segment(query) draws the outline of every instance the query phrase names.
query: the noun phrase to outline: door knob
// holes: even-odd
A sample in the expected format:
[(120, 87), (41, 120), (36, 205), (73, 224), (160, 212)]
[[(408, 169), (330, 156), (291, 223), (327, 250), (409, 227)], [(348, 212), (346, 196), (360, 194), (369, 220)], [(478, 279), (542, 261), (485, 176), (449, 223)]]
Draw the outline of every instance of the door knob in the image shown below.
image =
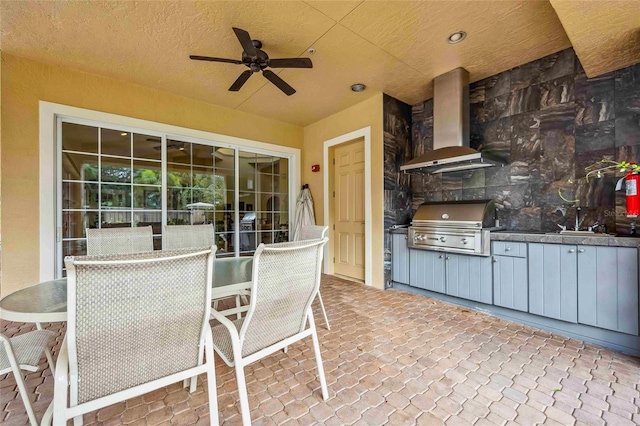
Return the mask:
[(569, 249), (569, 253), (575, 253), (575, 249)]
[(580, 253), (584, 253), (585, 251), (585, 249), (579, 249), (578, 252)]
[(493, 263), (497, 263), (499, 261), (494, 257), (492, 260)]
[(446, 242), (446, 237), (442, 236), (444, 237), (440, 237), (440, 241), (442, 242)]
[(467, 244), (468, 242), (467, 238), (462, 238), (461, 240), (463, 244)]

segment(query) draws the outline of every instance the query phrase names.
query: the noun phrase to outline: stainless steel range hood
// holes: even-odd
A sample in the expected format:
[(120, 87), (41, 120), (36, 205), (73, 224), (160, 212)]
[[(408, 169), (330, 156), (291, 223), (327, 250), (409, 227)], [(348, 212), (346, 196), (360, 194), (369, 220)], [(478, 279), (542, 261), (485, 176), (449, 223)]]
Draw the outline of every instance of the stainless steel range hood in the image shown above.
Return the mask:
[(434, 79), (434, 149), (420, 156), (413, 159), (399, 169), (406, 172), (440, 173), (489, 167), (501, 164), (498, 159), (486, 153), (479, 152), (469, 147), (469, 74), (464, 68), (458, 68)]

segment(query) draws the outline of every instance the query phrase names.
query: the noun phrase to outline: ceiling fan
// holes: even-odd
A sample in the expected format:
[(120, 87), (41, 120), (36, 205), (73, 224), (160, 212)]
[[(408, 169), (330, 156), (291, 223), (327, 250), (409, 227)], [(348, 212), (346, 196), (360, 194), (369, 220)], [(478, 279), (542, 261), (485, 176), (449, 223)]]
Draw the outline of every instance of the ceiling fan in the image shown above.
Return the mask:
[(240, 65), (244, 65), (249, 68), (240, 75), (228, 90), (231, 91), (239, 91), (253, 73), (262, 72), (263, 76), (276, 86), (288, 96), (293, 94), (297, 91), (272, 71), (265, 68), (313, 68), (312, 61), (308, 58), (292, 58), (270, 59), (266, 52), (262, 51), (262, 43), (258, 40), (252, 40), (248, 32), (244, 30), (234, 27), (233, 29), (243, 49), (242, 60), (229, 59), (194, 55), (189, 55), (190, 59), (195, 60), (229, 63)]

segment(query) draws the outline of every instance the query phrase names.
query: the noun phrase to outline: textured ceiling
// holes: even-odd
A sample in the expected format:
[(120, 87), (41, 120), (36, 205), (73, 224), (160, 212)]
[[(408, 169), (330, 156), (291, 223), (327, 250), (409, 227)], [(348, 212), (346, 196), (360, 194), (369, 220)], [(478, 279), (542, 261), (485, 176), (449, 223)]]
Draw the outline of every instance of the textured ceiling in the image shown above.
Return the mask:
[(612, 1), (597, 1), (581, 2), (561, 0), (550, 0), (556, 11), (588, 76), (593, 77), (640, 62), (640, 0)]
[[(346, 108), (382, 91), (412, 105), (431, 97), (432, 78), (459, 66), (466, 67), (474, 81), (569, 47), (570, 43), (550, 3), (542, 0), (385, 2), (371, 1), (336, 1), (130, 2), (112, 1), (66, 2), (0, 1), (3, 51), (10, 54), (115, 78), (300, 125), (306, 125)], [(245, 68), (239, 65), (191, 61), (188, 54), (240, 59), (241, 48), (232, 31), (232, 25), (245, 29), (256, 39), (260, 39), (271, 58), (306, 56), (313, 59), (314, 69), (284, 70), (278, 74), (299, 91), (289, 98), (260, 75), (254, 75), (239, 92), (227, 92), (228, 87)], [(460, 45), (449, 45), (444, 41), (450, 33), (463, 29), (469, 37)], [(349, 86), (357, 82), (365, 83), (369, 90), (358, 94), (350, 92)], [(317, 50), (311, 57), (307, 51), (311, 46)]]

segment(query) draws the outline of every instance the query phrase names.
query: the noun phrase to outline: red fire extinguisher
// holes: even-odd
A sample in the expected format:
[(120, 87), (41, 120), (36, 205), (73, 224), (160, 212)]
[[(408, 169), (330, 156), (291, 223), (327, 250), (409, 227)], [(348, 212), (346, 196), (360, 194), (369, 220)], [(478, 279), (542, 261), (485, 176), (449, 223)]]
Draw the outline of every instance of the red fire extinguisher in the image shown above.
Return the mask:
[(640, 175), (636, 172), (628, 172), (625, 178), (626, 196), (626, 213), (627, 217), (631, 218), (635, 218), (640, 216), (640, 195), (638, 191), (640, 188)]

